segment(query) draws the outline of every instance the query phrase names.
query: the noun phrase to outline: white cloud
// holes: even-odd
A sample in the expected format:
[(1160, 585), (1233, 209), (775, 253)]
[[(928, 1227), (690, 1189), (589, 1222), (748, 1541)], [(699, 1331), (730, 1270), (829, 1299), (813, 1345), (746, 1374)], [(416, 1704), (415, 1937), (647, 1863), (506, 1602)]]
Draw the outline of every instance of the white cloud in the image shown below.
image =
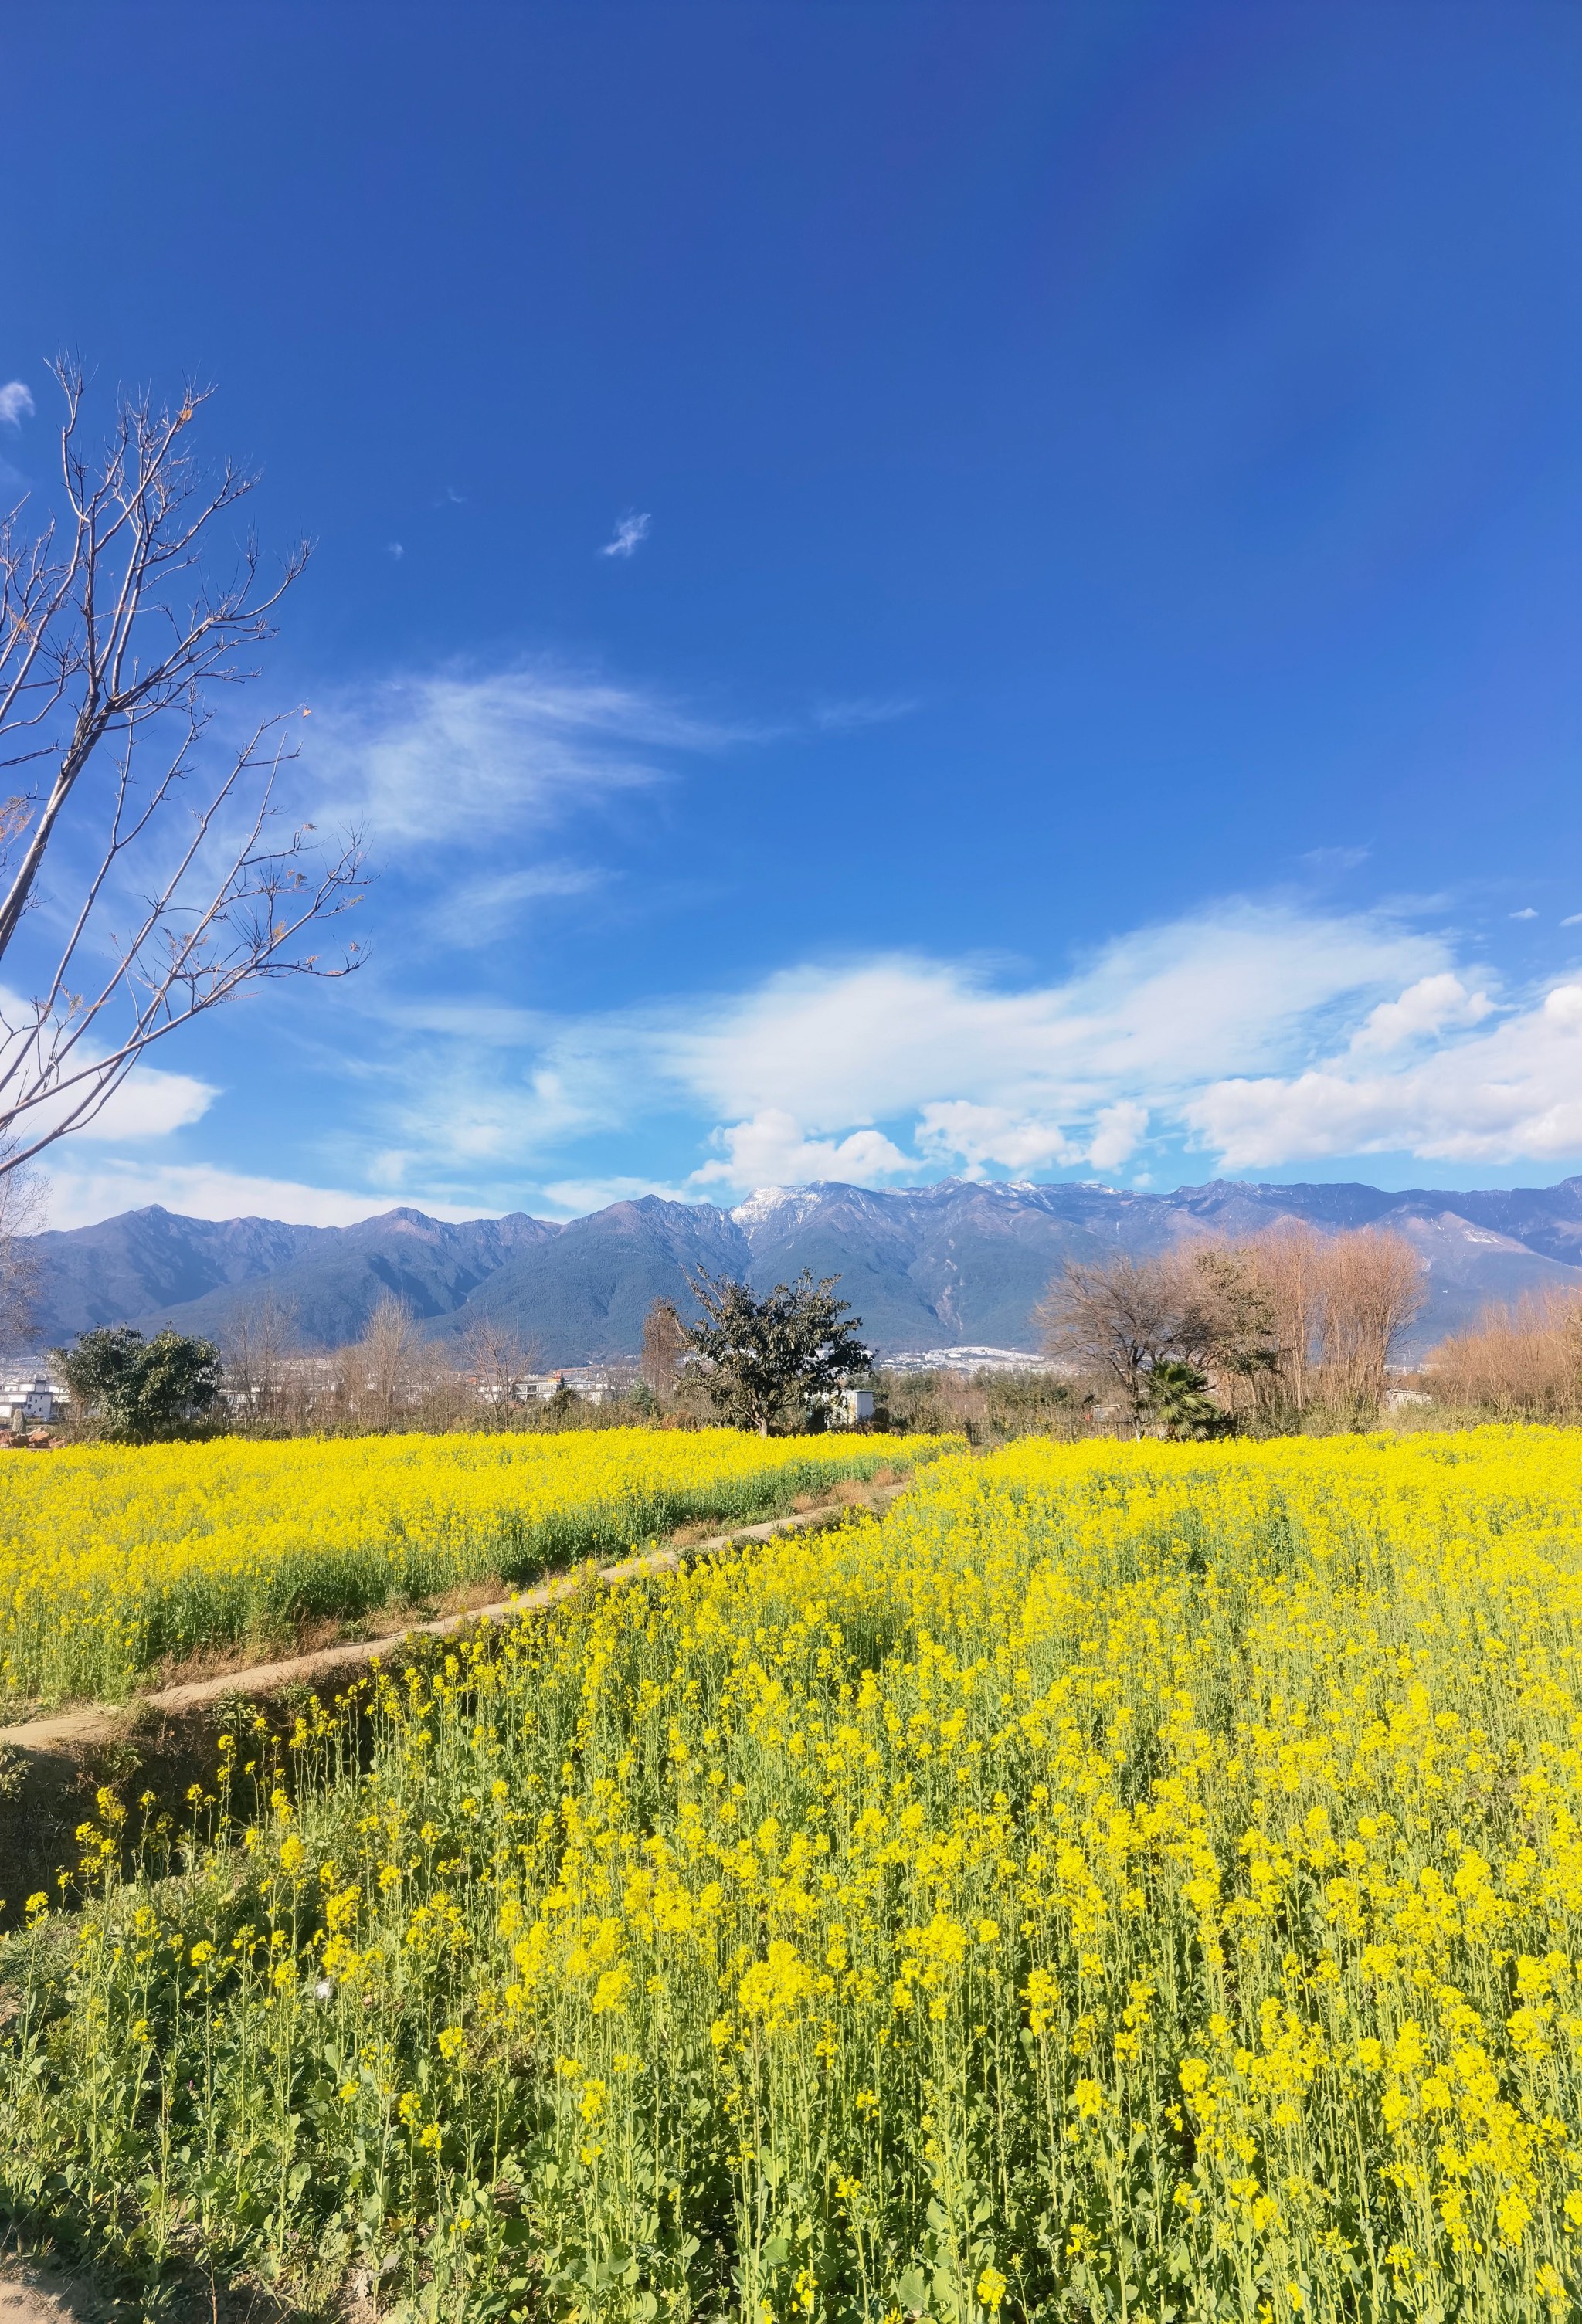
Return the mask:
[(645, 752), (711, 748), (733, 737), (638, 689), (524, 667), (491, 673), (449, 672), (347, 692), (317, 706), (309, 749), (313, 771), (336, 801), (331, 812), (365, 821), (378, 848), (450, 849), (542, 828), (574, 807), (658, 781), (661, 771)]
[(1146, 1138), (1149, 1117), (1147, 1107), (1137, 1101), (1123, 1100), (1101, 1110), (1096, 1119), (1096, 1133), (1088, 1146), (1087, 1159), (1096, 1167), (1103, 1170), (1117, 1169), (1126, 1163)]
[(1116, 940), (1060, 982), (1010, 990), (968, 964), (903, 954), (784, 972), (751, 991), (545, 1026), (521, 1024), (521, 1064), (512, 1069), (513, 1025), (486, 1043), (462, 1013), (433, 1025), (420, 1093), (402, 1111), (401, 1139), (434, 1174), (456, 1150), (508, 1169), (587, 1135), (626, 1135), (654, 1114), (712, 1121), (708, 1154), (688, 1182), (694, 1188), (735, 1188), (822, 1177), (880, 1184), (948, 1170), (1026, 1174), (1087, 1164), (1100, 1174), (1121, 1169), (1145, 1144), (1197, 1132), (1186, 1109), (1231, 1074), (1282, 1074), (1328, 1056), (1386, 1000), (1410, 1025), (1481, 1009), (1486, 997), (1433, 984), (1448, 974), (1443, 944), (1387, 921), (1237, 904)]
[[(66, 1134), (71, 1147), (82, 1140), (93, 1144), (136, 1142), (162, 1137), (200, 1120), (219, 1093), (218, 1088), (197, 1077), (139, 1064), (92, 1118)], [(30, 1139), (57, 1126), (71, 1109), (72, 1093), (45, 1098), (17, 1120), (13, 1134)], [(0, 1042), (0, 1054), (9, 1054), (11, 1046)], [(13, 1000), (14, 1022), (21, 1013)], [(59, 1148), (46, 1149), (51, 1159)]]
[[(399, 1021), (400, 1046), (359, 1062), (387, 1088), (384, 1150), (355, 1173), (382, 1197), (310, 1188), (241, 1197), (225, 1174), (120, 1170), (99, 1212), (138, 1199), (268, 1209), (282, 1216), (362, 1215), (400, 1199), (456, 1217), (516, 1204), (541, 1173), (550, 1182), (528, 1200), (566, 1214), (651, 1191), (680, 1201), (820, 1178), (880, 1185), (957, 1172), (1030, 1176), (1062, 1169), (1158, 1177), (1195, 1149), (1235, 1170), (1389, 1151), (1465, 1163), (1582, 1157), (1582, 980), (1514, 997), (1451, 956), (1447, 943), (1383, 917), (1334, 916), (1237, 902), (1115, 939), (1060, 979), (1013, 987), (971, 963), (898, 954), (784, 971), (747, 990), (559, 1021), (522, 1008), (420, 1001)], [(636, 1174), (615, 1145), (660, 1124), (666, 1140), (698, 1140), (673, 1185)], [(171, 1074), (148, 1098), (142, 1135), (196, 1118), (213, 1093)], [(570, 1152), (602, 1139), (597, 1158), (569, 1164)], [(487, 1188), (488, 1201), (456, 1205), (467, 1188)]]
[(1311, 1156), (1409, 1152), (1437, 1162), (1545, 1162), (1582, 1154), (1582, 985), (1556, 985), (1532, 1006), (1508, 1013), (1485, 1032), (1449, 1042), (1394, 1074), (1356, 1072), (1344, 1056), (1288, 1078), (1218, 1082), (1181, 1111), (1199, 1142), (1217, 1149), (1230, 1169), (1254, 1169)]
[(33, 416), (36, 407), (31, 390), (21, 380), (13, 380), (0, 385), (0, 422), (17, 428), (23, 420)]
[(600, 549), (599, 555), (609, 558), (630, 558), (648, 535), (652, 526), (652, 515), (646, 512), (630, 512), (618, 520), (613, 538)]
[(690, 1184), (698, 1186), (718, 1184), (734, 1186), (805, 1183), (819, 1179), (866, 1184), (916, 1171), (916, 1160), (902, 1153), (888, 1138), (872, 1128), (860, 1129), (837, 1140), (809, 1139), (791, 1113), (770, 1109), (749, 1120), (716, 1131), (714, 1140), (722, 1149), (721, 1158), (707, 1163), (692, 1174)]
[(1527, 1008), (1510, 1011), (1486, 1030), (1451, 1039), (1393, 1073), (1358, 1070), (1351, 1056), (1333, 1059), (1291, 1076), (1217, 1081), (1183, 1108), (1183, 1116), (1201, 1144), (1216, 1149), (1230, 1168), (1259, 1167), (1313, 1157), (1402, 1151), (1437, 1160), (1496, 1163), (1567, 1158), (1582, 1153), (1582, 985), (1564, 982)]
[[(179, 1214), (217, 1221), (254, 1215), (303, 1225), (346, 1226), (392, 1209), (392, 1195), (322, 1188), (292, 1181), (250, 1176), (206, 1166), (138, 1166), (111, 1162), (97, 1169), (80, 1167), (69, 1157), (51, 1174), (48, 1225), (61, 1229), (94, 1222), (127, 1210), (156, 1204)], [(476, 1204), (462, 1206), (413, 1195), (400, 1198), (436, 1217), (458, 1221), (487, 1214)]]
[(1380, 1003), (1370, 1013), (1349, 1044), (1353, 1054), (1393, 1051), (1411, 1040), (1436, 1038), (1451, 1028), (1474, 1025), (1492, 1013), (1495, 1005), (1484, 991), (1470, 992), (1456, 974), (1445, 972), (1418, 980), (1396, 1000)]
[(1511, 918), (1522, 921), (1534, 919), (1539, 917), (1536, 908), (1529, 907), (1514, 910), (1509, 915)]
[(958, 1168), (967, 1176), (983, 1176), (995, 1161), (1018, 1174), (1074, 1164), (1087, 1158), (1082, 1145), (1068, 1137), (1058, 1122), (1020, 1118), (1009, 1108), (958, 1100), (928, 1102), (920, 1108), (914, 1141), (919, 1155), (939, 1167)]
[(194, 1077), (143, 1065), (134, 1068), (92, 1121), (70, 1135), (100, 1143), (143, 1139), (163, 1136), (199, 1120), (220, 1093), (217, 1087)]
[(826, 1135), (955, 1100), (1006, 1109), (1016, 1120), (1069, 1125), (1119, 1100), (1189, 1088), (1224, 1072), (1230, 1056), (1280, 1065), (1317, 1016), (1441, 967), (1443, 945), (1382, 921), (1302, 915), (1284, 908), (1232, 904), (1218, 912), (1137, 932), (1106, 945), (1088, 964), (1060, 983), (1008, 991), (960, 964), (893, 955), (840, 968), (787, 971), (745, 997), (698, 1010), (689, 1022), (653, 1028), (654, 1055), (668, 1077), (728, 1118), (784, 1110), (811, 1131)]

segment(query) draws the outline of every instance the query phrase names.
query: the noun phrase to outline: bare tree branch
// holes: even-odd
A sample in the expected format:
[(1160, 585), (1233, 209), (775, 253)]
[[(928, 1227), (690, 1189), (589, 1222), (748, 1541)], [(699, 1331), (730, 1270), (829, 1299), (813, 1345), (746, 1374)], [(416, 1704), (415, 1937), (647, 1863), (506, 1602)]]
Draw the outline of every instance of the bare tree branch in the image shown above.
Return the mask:
[[(81, 447), (85, 382), (79, 364), (64, 360), (54, 367), (66, 403), (60, 438), (62, 517), (29, 535), (21, 505), (0, 523), (0, 771), (35, 770), (33, 789), (0, 800), (0, 977), (14, 994), (13, 948), (43, 903), (46, 861), (64, 872), (47, 899), (62, 929), (29, 997), (0, 1014), (0, 1176), (92, 1120), (149, 1048), (252, 983), (289, 975), (342, 977), (360, 962), (355, 941), (330, 961), (308, 947), (310, 930), (354, 907), (362, 893), (362, 848), (356, 837), (327, 852), (311, 844), (311, 825), (282, 826), (276, 791), (295, 754), (283, 715), (257, 724), (242, 748), (213, 752), (211, 689), (255, 677), (243, 657), (274, 636), (273, 612), (307, 562), (308, 544), (298, 543), (272, 583), (262, 579), (257, 547), (249, 538), (230, 579), (217, 584), (208, 571), (215, 522), (246, 497), (257, 479), (228, 465), (208, 475), (187, 449), (186, 435), (211, 392), (190, 384), (173, 411), (140, 396), (120, 399), (109, 443), (91, 457)], [(110, 910), (130, 913), (125, 932), (108, 925)]]

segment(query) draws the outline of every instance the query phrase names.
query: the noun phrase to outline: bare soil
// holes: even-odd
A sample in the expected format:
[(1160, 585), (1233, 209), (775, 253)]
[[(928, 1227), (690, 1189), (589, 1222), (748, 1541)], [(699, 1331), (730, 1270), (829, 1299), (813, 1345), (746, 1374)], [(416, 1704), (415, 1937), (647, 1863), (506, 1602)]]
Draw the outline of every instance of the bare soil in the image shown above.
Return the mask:
[(102, 2298), (84, 2277), (32, 2262), (12, 2260), (0, 2263), (0, 2324), (111, 2324), (116, 2304)]

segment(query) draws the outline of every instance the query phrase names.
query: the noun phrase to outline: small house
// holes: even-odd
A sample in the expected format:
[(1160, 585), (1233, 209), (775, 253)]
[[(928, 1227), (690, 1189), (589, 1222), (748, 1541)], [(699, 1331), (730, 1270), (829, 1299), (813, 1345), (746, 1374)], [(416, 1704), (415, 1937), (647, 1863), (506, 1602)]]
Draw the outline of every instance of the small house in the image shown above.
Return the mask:
[(0, 1430), (17, 1431), (52, 1425), (63, 1416), (69, 1398), (63, 1387), (42, 1375), (23, 1375), (0, 1383)]
[(832, 1417), (837, 1426), (852, 1426), (873, 1420), (875, 1410), (875, 1398), (874, 1391), (868, 1388), (847, 1387), (837, 1391), (832, 1411)]

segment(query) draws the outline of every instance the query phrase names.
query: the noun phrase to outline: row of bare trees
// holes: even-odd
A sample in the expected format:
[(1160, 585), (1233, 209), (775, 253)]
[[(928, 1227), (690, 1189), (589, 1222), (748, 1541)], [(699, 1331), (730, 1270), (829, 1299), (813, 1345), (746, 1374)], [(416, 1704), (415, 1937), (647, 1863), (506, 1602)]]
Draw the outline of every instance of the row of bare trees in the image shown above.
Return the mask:
[(1437, 1404), (1513, 1419), (1576, 1420), (1582, 1416), (1582, 1299), (1574, 1292), (1556, 1287), (1508, 1304), (1489, 1305), (1471, 1328), (1441, 1342), (1429, 1360), (1427, 1375)]
[(223, 1340), (225, 1376), (234, 1423), (268, 1434), (478, 1426), (483, 1414), (506, 1419), (523, 1413), (536, 1354), (508, 1324), (483, 1316), (456, 1342), (442, 1346), (424, 1337), (406, 1304), (390, 1295), (378, 1302), (357, 1342), (325, 1356), (302, 1352), (293, 1308), (266, 1297), (237, 1317)]
[[(695, 1362), (696, 1329), (689, 1332), (672, 1301), (656, 1298), (643, 1321), (643, 1350), (638, 1362), (603, 1363), (605, 1401), (590, 1406), (547, 1379), (534, 1379), (539, 1356), (509, 1323), (481, 1314), (457, 1341), (440, 1344), (425, 1335), (409, 1309), (391, 1294), (375, 1308), (359, 1340), (332, 1355), (309, 1355), (300, 1345), (291, 1308), (266, 1296), (232, 1323), (222, 1350), (231, 1423), (274, 1436), (284, 1434), (551, 1425), (631, 1423), (639, 1419), (697, 1428), (735, 1409), (720, 1395), (720, 1362)], [(824, 1308), (838, 1308), (827, 1286), (780, 1286), (761, 1305), (784, 1337), (786, 1307), (805, 1308), (823, 1346), (831, 1335)], [(802, 1350), (797, 1379), (810, 1369)]]
[(1096, 1262), (1069, 1262), (1038, 1311), (1050, 1358), (1087, 1382), (1134, 1427), (1164, 1425), (1172, 1433), (1204, 1434), (1226, 1422), (1299, 1426), (1317, 1406), (1347, 1418), (1367, 1417), (1380, 1409), (1391, 1364), (1423, 1304), (1422, 1262), (1402, 1236), (1370, 1229), (1328, 1235), (1291, 1223), (1240, 1246), (1206, 1240), (1142, 1259), (1121, 1254)]

